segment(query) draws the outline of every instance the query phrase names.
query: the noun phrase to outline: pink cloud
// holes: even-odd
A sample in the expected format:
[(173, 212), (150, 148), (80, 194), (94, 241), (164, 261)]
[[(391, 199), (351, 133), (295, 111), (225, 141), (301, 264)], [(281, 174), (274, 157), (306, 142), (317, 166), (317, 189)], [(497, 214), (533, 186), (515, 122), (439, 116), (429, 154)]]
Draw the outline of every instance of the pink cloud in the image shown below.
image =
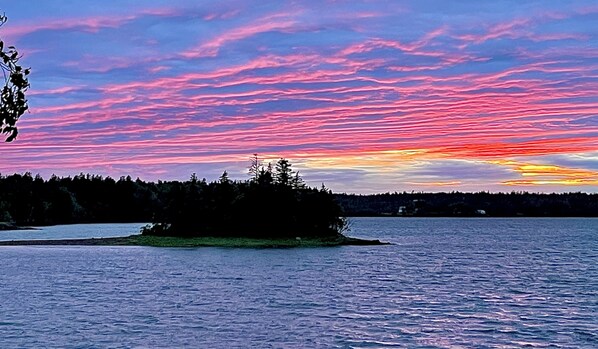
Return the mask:
[(218, 55), (220, 48), (229, 43), (240, 41), (259, 34), (274, 31), (286, 31), (292, 28), (296, 23), (289, 14), (281, 13), (280, 14), (270, 15), (248, 24), (228, 30), (212, 38), (208, 41), (203, 43), (196, 47), (179, 54), (186, 59), (191, 59), (203, 57), (214, 57)]
[(171, 16), (177, 14), (173, 10), (165, 8), (156, 8), (154, 9), (147, 9), (135, 14), (119, 15), (109, 15), (103, 16), (76, 18), (78, 17), (54, 19), (50, 18), (47, 21), (14, 25), (8, 25), (2, 28), (2, 35), (11, 41), (15, 41), (23, 36), (34, 32), (48, 30), (59, 30), (76, 29), (86, 32), (95, 33), (104, 28), (117, 28), (138, 18), (149, 15), (158, 16)]

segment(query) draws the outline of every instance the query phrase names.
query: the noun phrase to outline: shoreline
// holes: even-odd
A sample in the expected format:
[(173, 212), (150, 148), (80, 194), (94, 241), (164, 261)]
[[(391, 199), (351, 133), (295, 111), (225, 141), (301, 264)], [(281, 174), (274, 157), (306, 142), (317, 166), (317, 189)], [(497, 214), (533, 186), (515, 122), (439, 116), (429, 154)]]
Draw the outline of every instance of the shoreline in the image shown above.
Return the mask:
[(40, 229), (36, 228), (29, 226), (20, 226), (10, 223), (4, 222), (0, 222), (0, 231), (4, 231), (21, 230), (38, 230)]
[(0, 246), (139, 246), (162, 247), (199, 247), (270, 248), (313, 247), (356, 246), (379, 245), (390, 245), (390, 243), (377, 240), (371, 240), (347, 237), (341, 237), (333, 239), (306, 238), (298, 239), (264, 239), (229, 237), (207, 237), (185, 238), (132, 235), (127, 237), (94, 238), (84, 239), (42, 240), (22, 240), (0, 241)]

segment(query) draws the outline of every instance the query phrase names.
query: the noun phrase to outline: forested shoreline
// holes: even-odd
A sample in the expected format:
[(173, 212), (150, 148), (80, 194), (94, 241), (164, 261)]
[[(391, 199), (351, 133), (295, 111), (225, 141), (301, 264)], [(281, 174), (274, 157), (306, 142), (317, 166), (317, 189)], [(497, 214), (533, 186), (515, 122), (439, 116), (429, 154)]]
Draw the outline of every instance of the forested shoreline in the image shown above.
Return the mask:
[(311, 238), (339, 238), (346, 229), (346, 223), (340, 208), (329, 188), (309, 188), (286, 159), (280, 159), (274, 164), (263, 165), (255, 153), (249, 168), (250, 179), (244, 180), (230, 180), (226, 170), (218, 180), (209, 182), (193, 174), (188, 181), (146, 182), (128, 177), (122, 177), (117, 180), (108, 177), (86, 174), (60, 178), (54, 175), (47, 181), (37, 174), (34, 178), (30, 173), (0, 176), (0, 222), (29, 226), (78, 223), (129, 222), (149, 222), (153, 224), (143, 229), (143, 235), (166, 236), (187, 238), (208, 236), (215, 237), (274, 238), (278, 239), (302, 237)]
[(367, 195), (345, 194), (335, 194), (335, 199), (343, 209), (344, 214), (348, 216), (393, 216), (436, 217), (598, 217), (598, 194), (576, 192), (566, 193), (537, 193), (521, 192), (499, 193), (481, 192), (473, 193), (451, 192), (429, 193), (410, 193), (404, 192)]
[[(262, 187), (271, 185), (268, 196), (264, 196), (263, 192), (255, 191), (258, 185), (255, 181), (232, 181), (224, 174), (218, 181), (208, 182), (193, 175), (188, 181), (169, 181), (147, 182), (127, 176), (116, 179), (83, 173), (73, 177), (53, 177), (46, 179), (29, 173), (0, 176), (0, 221), (32, 226), (60, 224), (118, 222), (159, 222), (162, 214), (175, 210), (182, 210), (186, 207), (195, 207), (205, 211), (216, 201), (221, 205), (240, 203), (232, 196), (219, 201), (215, 198), (220, 195), (237, 195), (251, 193), (261, 198), (243, 209), (248, 210), (245, 222), (238, 222), (243, 226), (254, 219), (268, 219), (276, 216), (283, 191), (277, 192), (276, 178), (270, 178), (272, 172), (263, 178)], [(334, 199), (343, 210), (338, 213), (345, 216), (473, 216), (508, 217), (513, 216), (598, 217), (598, 194), (579, 193), (543, 194), (522, 192), (502, 193), (466, 193), (452, 192), (448, 193), (392, 193), (371, 195), (333, 194)], [(306, 188), (302, 183), (294, 183), (303, 187), (302, 193), (331, 193), (326, 189)], [(195, 190), (193, 197), (200, 202), (195, 206), (189, 206), (188, 198), (190, 187)], [(197, 219), (208, 219), (208, 212), (195, 212)], [(230, 188), (233, 192), (217, 192), (223, 188)], [(290, 184), (299, 177), (288, 178)], [(220, 212), (225, 212), (230, 208), (222, 207)], [(282, 220), (277, 224), (286, 224)], [(253, 206), (259, 202), (260, 207)]]

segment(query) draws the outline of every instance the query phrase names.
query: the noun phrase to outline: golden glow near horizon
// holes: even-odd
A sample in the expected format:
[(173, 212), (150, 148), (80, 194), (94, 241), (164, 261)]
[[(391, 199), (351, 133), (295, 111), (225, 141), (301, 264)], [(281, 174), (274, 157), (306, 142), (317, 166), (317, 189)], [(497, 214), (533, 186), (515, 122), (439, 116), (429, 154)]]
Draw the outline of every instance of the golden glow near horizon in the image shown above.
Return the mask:
[(512, 161), (491, 161), (491, 163), (509, 167), (523, 177), (533, 177), (504, 181), (503, 184), (511, 186), (557, 185), (562, 185), (566, 186), (579, 185), (598, 185), (598, 171), (594, 171), (575, 168), (569, 168), (561, 166), (523, 163)]

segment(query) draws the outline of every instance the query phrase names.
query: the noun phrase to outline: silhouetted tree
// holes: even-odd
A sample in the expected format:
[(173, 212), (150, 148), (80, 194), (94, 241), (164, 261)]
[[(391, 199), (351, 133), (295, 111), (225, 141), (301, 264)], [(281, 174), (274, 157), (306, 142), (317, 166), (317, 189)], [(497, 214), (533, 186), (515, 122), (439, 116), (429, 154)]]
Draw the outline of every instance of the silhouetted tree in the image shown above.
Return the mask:
[(291, 186), (295, 189), (304, 189), (306, 186), (303, 180), (300, 176), (299, 172), (297, 171), (293, 177), (291, 181)]
[(274, 183), (274, 177), (272, 167), (270, 163), (266, 166), (268, 167), (263, 167), (263, 166), (259, 169), (257, 179), (256, 178), (257, 183), (263, 186), (268, 185), (270, 185)]
[(250, 159), (250, 165), (248, 169), (248, 173), (253, 180), (257, 182), (260, 172), (261, 167), (262, 169), (262, 165), (258, 157), (258, 153), (254, 153), (252, 157)]
[(275, 178), (277, 183), (284, 186), (290, 186), (293, 178), (293, 173), (290, 162), (286, 159), (282, 158), (276, 162), (275, 169)]
[(225, 170), (221, 176), (219, 178), (219, 183), (222, 184), (229, 184), (230, 182), (230, 180), (227, 171)]
[[(18, 52), (14, 46), (9, 46), (5, 49), (4, 42), (0, 39), (0, 68), (4, 77), (5, 83), (0, 93), (0, 117), (1, 123), (0, 128), (0, 132), (7, 135), (6, 141), (10, 142), (16, 138), (18, 133), (16, 123), (20, 116), (23, 115), (28, 108), (27, 100), (25, 94), (30, 86), (27, 77), (30, 73), (30, 69), (23, 69), (18, 63), (20, 58)], [(0, 14), (0, 26), (7, 22), (7, 17)]]

